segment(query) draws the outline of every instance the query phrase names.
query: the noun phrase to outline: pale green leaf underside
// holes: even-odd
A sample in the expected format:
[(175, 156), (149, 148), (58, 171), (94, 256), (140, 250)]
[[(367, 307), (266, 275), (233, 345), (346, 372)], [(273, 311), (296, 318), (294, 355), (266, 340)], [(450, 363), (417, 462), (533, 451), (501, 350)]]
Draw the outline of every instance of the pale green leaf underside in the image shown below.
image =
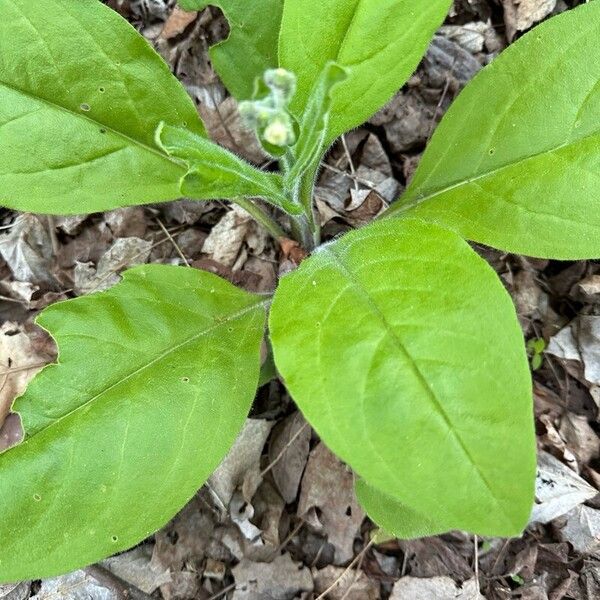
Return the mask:
[(600, 257), (600, 2), (594, 1), (567, 12), (540, 25), (509, 48), (471, 82), (455, 102), (436, 131), (407, 192), (390, 211), (390, 215), (407, 214), (449, 226), (467, 238), (508, 251), (541, 257), (572, 259)]
[(336, 137), (366, 121), (400, 89), (418, 65), (435, 31), (449, 10), (451, 0), (326, 0), (285, 0), (279, 44), (279, 61), (281, 66), (298, 75), (298, 92), (292, 106), (297, 116), (301, 115), (308, 102), (311, 89), (327, 63), (334, 62), (350, 70), (348, 80), (337, 86), (333, 95), (333, 106), (327, 142), (332, 142)]
[(300, 134), (293, 150), (295, 162), (287, 177), (290, 187), (294, 186), (309, 169), (314, 170), (319, 167), (322, 156), (327, 149), (325, 145), (327, 143), (328, 127), (331, 116), (331, 105), (333, 89), (347, 78), (348, 72), (335, 63), (328, 63), (316, 81), (300, 123)]
[(431, 536), (445, 532), (448, 528), (443, 525), (438, 526), (429, 518), (433, 515), (427, 515), (408, 508), (393, 498), (374, 488), (361, 479), (357, 479), (355, 483), (355, 491), (359, 502), (372, 521), (382, 529), (386, 534), (391, 535), (399, 539), (412, 539)]
[(319, 249), (293, 273), (283, 278), (275, 295), (269, 322), (276, 364), (297, 404), (327, 445), (371, 485), (445, 530), (463, 529), (486, 535), (511, 535), (519, 533), (526, 523), (532, 506), (535, 463), (530, 376), (521, 332), (512, 303), (493, 270), (455, 234), (437, 226), (411, 220), (388, 220), (351, 233)]
[(87, 213), (127, 205), (175, 199), (179, 196), (179, 180), (185, 171), (177, 161), (168, 157), (155, 146), (153, 136), (160, 120), (172, 125), (186, 126), (198, 134), (205, 133), (193, 102), (162, 60), (142, 37), (120, 16), (96, 0), (1, 0), (0, 5), (0, 203), (15, 209), (58, 214)]
[(217, 72), (232, 95), (239, 100), (246, 100), (252, 97), (256, 78), (261, 77), (266, 70), (277, 66), (277, 48), (284, 0), (179, 0), (179, 4), (186, 10), (200, 10), (209, 5), (217, 6), (223, 11), (230, 25), (230, 34), (228, 39), (212, 47), (210, 51), (212, 62)]
[(264, 332), (265, 314), (264, 301), (209, 273), (181, 267), (150, 265), (126, 271), (123, 282), (106, 292), (54, 305), (44, 311), (37, 322), (52, 333), (60, 346), (60, 365), (48, 367), (38, 375), (14, 407), (22, 416), (27, 438), (22, 444), (0, 455), (0, 583), (50, 576), (81, 567), (136, 544), (167, 522), (204, 482), (225, 455), (243, 423), (253, 399), (260, 369), (260, 347)]

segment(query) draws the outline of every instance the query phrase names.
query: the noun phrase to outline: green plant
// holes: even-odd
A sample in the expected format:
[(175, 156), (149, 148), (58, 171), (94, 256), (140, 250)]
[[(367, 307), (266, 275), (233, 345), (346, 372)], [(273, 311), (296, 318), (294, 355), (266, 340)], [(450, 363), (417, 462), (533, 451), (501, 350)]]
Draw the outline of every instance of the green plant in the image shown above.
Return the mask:
[[(212, 49), (213, 63), (265, 148), (280, 163), (279, 173), (262, 172), (209, 140), (188, 95), (147, 43), (123, 20), (97, 0), (4, 0), (0, 1), (0, 188), (5, 207), (54, 214), (90, 212), (187, 196), (198, 199), (229, 198), (243, 206), (277, 237), (293, 236), (313, 254), (281, 281), (273, 299), (248, 294), (211, 274), (191, 269), (153, 265), (134, 268), (111, 290), (50, 306), (37, 320), (59, 343), (60, 361), (42, 371), (14, 406), (24, 423), (25, 441), (0, 456), (0, 581), (49, 576), (88, 564), (135, 544), (164, 524), (195, 492), (227, 452), (248, 412), (257, 386), (267, 310), (275, 362), (296, 403), (327, 445), (356, 471), (358, 497), (373, 520), (393, 535), (409, 538), (458, 528), (486, 535), (519, 535), (532, 506), (535, 457), (530, 375), (525, 347), (512, 303), (496, 275), (463, 239), (535, 256), (575, 259), (600, 255), (600, 4), (593, 1), (544, 23), (513, 45), (469, 84), (439, 126), (405, 195), (377, 222), (322, 246), (311, 197), (322, 156), (338, 136), (365, 121), (407, 81), (449, 8), (451, 0), (213, 0), (179, 0), (183, 8), (198, 10), (212, 3), (223, 9), (231, 25), (230, 38)], [(291, 229), (284, 231), (270, 211), (285, 213)]]

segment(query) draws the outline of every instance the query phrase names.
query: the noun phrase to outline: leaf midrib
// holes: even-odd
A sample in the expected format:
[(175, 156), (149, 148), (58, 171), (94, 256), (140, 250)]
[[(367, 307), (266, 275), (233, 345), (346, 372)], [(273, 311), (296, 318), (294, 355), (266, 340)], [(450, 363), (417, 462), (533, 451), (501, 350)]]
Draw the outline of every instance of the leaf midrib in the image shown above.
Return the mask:
[[(271, 300), (262, 300), (233, 313), (214, 324), (163, 351), (156, 357), (146, 363), (95, 394), (89, 399), (75, 408), (56, 419), (44, 427), (38, 430), (14, 448), (24, 447), (38, 436), (47, 430), (59, 426), (64, 420), (68, 419), (100, 398), (105, 394), (118, 387), (130, 379), (141, 373), (187, 345), (192, 343), (202, 337), (211, 333), (219, 328), (256, 310), (269, 304)], [(60, 355), (57, 362), (49, 365), (45, 368), (61, 368)], [(56, 337), (60, 347), (60, 333)]]
[(393, 207), (388, 211), (386, 216), (392, 216), (414, 208), (430, 200), (447, 193), (467, 186), (487, 178), (493, 177), (497, 174), (517, 166), (525, 164), (529, 161), (533, 161), (543, 156), (558, 153), (562, 150), (573, 147), (586, 142), (600, 136), (600, 131), (596, 131), (588, 135), (580, 137), (575, 140), (566, 142), (545, 150), (531, 154), (500, 166), (483, 172), (478, 175), (461, 180), (434, 191), (422, 196), (409, 188), (405, 195), (408, 196), (406, 203), (399, 204)]
[(468, 461), (472, 466), (487, 490), (491, 498), (498, 506), (509, 522), (513, 522), (493, 492), (490, 483), (473, 458), (466, 445), (458, 433), (443, 406), (430, 386), (427, 379), (410, 353), (400, 338), (393, 329), (387, 318), (361, 282), (344, 262), (340, 254), (330, 245), (326, 245), (321, 248), (332, 258), (334, 263), (363, 298), (384, 327), (396, 346), (406, 358), (408, 363), (430, 399), (435, 410), (442, 418), (458, 444)]
[(88, 115), (76, 111), (51, 101), (46, 98), (35, 95), (13, 84), (0, 79), (0, 86), (12, 91), (25, 97), (34, 102), (42, 103), (54, 110), (69, 114), (71, 116), (105, 129), (116, 136), (126, 141), (129, 145), (138, 147), (144, 151), (149, 152), (167, 161), (185, 173), (186, 169), (183, 163), (161, 151), (157, 148), (149, 145), (144, 142), (134, 138), (127, 134), (116, 129), (111, 125), (95, 119)]

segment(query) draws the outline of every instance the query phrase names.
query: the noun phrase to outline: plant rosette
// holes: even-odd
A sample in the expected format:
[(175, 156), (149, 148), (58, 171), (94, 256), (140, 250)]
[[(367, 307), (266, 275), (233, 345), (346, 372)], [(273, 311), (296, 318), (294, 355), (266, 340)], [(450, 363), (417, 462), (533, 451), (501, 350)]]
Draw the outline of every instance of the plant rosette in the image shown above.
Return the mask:
[(520, 535), (531, 514), (536, 463), (530, 368), (513, 304), (493, 270), (469, 247), (468, 240), (535, 257), (574, 259), (600, 257), (600, 2), (590, 2), (548, 20), (513, 44), (466, 86), (437, 129), (407, 190), (378, 221), (323, 245), (315, 216), (313, 188), (324, 155), (337, 137), (368, 120), (409, 79), (450, 7), (451, 0), (254, 0), (179, 0), (183, 10), (201, 10), (211, 3), (222, 9), (230, 23), (230, 37), (211, 49), (211, 61), (263, 147), (280, 168), (266, 173), (209, 140), (192, 100), (152, 48), (125, 20), (97, 0), (7, 0), (0, 2), (0, 184), (3, 205), (16, 210), (63, 215), (104, 211), (118, 207), (170, 201), (185, 196), (199, 201), (225, 198), (240, 204), (276, 238), (292, 240), (309, 255), (295, 271), (283, 277), (272, 299), (247, 293), (212, 274), (184, 267), (148, 265), (130, 269), (111, 290), (51, 305), (36, 320), (59, 343), (59, 362), (44, 369), (12, 407), (24, 425), (24, 441), (0, 455), (0, 582), (48, 577), (79, 568), (135, 545), (167, 522), (204, 483), (231, 447), (251, 407), (259, 380), (261, 347), (267, 325), (277, 370), (299, 408), (324, 442), (355, 471), (357, 496), (372, 520), (395, 537), (410, 538), (458, 529), (484, 535)]

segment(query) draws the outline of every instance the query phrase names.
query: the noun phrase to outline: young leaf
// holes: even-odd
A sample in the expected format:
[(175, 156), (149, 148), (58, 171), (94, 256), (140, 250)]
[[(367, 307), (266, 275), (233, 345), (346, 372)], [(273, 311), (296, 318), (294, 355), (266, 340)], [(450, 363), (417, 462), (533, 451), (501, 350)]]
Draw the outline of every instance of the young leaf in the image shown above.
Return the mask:
[(512, 535), (520, 533), (529, 516), (533, 500), (535, 454), (530, 377), (522, 335), (512, 303), (494, 271), (455, 234), (441, 227), (407, 219), (384, 221), (349, 234), (317, 250), (297, 270), (282, 279), (271, 309), (270, 328), (276, 365), (298, 405), (324, 442), (372, 486), (418, 514), (423, 514), (441, 530), (463, 529), (486, 535)]
[(219, 7), (224, 13), (229, 23), (230, 33), (228, 39), (210, 48), (210, 54), (213, 65), (231, 94), (238, 100), (246, 100), (252, 97), (255, 80), (267, 70), (278, 66), (277, 49), (284, 0), (179, 0), (180, 6), (186, 10), (201, 10), (210, 5)]
[(282, 177), (274, 173), (266, 173), (255, 168), (234, 154), (203, 137), (194, 134), (186, 129), (160, 124), (156, 133), (156, 143), (169, 155), (184, 160), (189, 167), (181, 182), (181, 194), (203, 200), (224, 198), (247, 197), (260, 197), (291, 214), (301, 214), (302, 208), (292, 202), (284, 195)]
[(193, 102), (162, 60), (142, 37), (120, 16), (97, 0), (3, 0), (0, 4), (0, 199), (3, 205), (28, 211), (65, 214), (94, 212), (131, 204), (176, 199), (179, 194), (179, 180), (185, 172), (180, 163), (159, 151), (154, 144), (154, 131), (161, 120), (173, 125), (185, 126), (201, 136), (205, 132)]
[(281, 66), (298, 75), (298, 91), (291, 108), (298, 117), (303, 114), (313, 86), (328, 62), (334, 62), (350, 70), (348, 79), (336, 87), (333, 96), (333, 106), (327, 139), (328, 144), (341, 134), (363, 123), (388, 101), (405, 82), (417, 66), (433, 34), (449, 10), (451, 0), (325, 0), (318, 2), (311, 0), (285, 0), (279, 45), (279, 61)]
[(60, 350), (59, 365), (47, 366), (13, 407), (21, 414), (26, 432), (26, 441), (0, 455), (0, 540), (0, 582), (46, 577), (78, 568), (134, 545), (166, 523), (198, 489), (227, 452), (244, 421), (252, 401), (258, 379), (265, 318), (264, 300), (237, 289), (214, 275), (194, 269), (153, 265), (126, 271), (123, 281), (110, 291), (50, 306), (37, 321), (56, 337)]
[(290, 185), (297, 183), (307, 170), (315, 170), (319, 165), (326, 148), (326, 139), (330, 117), (332, 94), (335, 86), (346, 79), (349, 71), (334, 63), (328, 63), (319, 77), (316, 81), (301, 120), (299, 129), (300, 133), (297, 141), (293, 149), (295, 161), (293, 167), (287, 176)]
[(545, 22), (511, 46), (471, 82), (455, 102), (438, 128), (404, 197), (388, 213), (392, 215), (408, 214), (449, 226), (467, 238), (508, 251), (535, 256), (574, 259), (600, 256), (600, 43), (600, 2), (591, 2)]

